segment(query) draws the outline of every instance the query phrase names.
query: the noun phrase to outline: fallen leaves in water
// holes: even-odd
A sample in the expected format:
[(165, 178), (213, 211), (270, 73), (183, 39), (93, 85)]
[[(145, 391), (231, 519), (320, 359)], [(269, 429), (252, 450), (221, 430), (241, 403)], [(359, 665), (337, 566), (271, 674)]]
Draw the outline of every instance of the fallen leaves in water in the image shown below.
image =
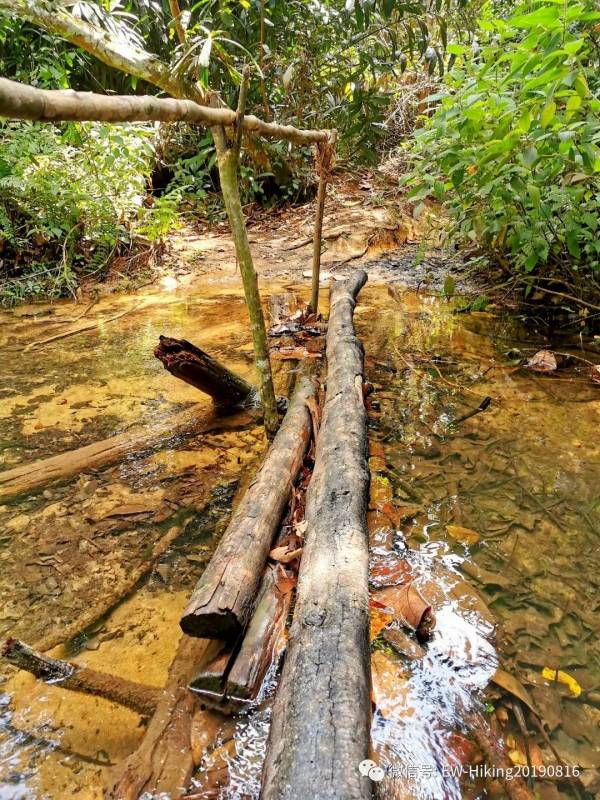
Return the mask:
[(520, 681), (513, 675), (499, 667), (492, 677), (491, 681), (506, 692), (512, 695), (522, 702), (533, 712), (537, 715), (537, 711), (531, 696)]
[(561, 683), (567, 686), (575, 697), (577, 697), (581, 694), (582, 689), (578, 682), (572, 676), (565, 672), (560, 670), (555, 670), (545, 666), (542, 672), (542, 677), (548, 680)]
[(371, 584), (376, 587), (385, 587), (396, 586), (397, 584), (404, 583), (409, 579), (411, 574), (409, 565), (405, 559), (398, 560), (387, 556), (373, 561), (375, 562), (371, 564), (369, 575), (369, 579)]
[(475, 531), (468, 528), (456, 525), (447, 525), (446, 528), (449, 535), (454, 539), (462, 544), (468, 545), (470, 546), (475, 544), (479, 541), (480, 535)]
[(412, 581), (404, 585), (390, 587), (377, 591), (374, 595), (374, 599), (388, 608), (393, 612), (395, 619), (415, 631), (420, 630), (428, 621), (431, 616), (431, 606), (422, 596)]
[(537, 372), (544, 373), (551, 373), (557, 370), (558, 366), (558, 362), (554, 352), (547, 350), (540, 350), (524, 363), (524, 368)]
[(369, 606), (370, 641), (373, 641), (394, 619), (393, 614), (384, 606), (371, 600)]

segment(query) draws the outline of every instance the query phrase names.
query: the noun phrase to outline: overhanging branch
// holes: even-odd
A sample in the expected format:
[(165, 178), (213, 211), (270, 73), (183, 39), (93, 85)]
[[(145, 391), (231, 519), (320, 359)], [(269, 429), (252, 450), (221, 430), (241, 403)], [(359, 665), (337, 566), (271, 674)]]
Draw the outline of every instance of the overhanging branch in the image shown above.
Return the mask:
[[(0, 116), (16, 119), (43, 121), (93, 121), (116, 122), (149, 121), (184, 121), (209, 127), (233, 126), (238, 118), (236, 112), (228, 108), (215, 108), (204, 106), (190, 100), (162, 99), (149, 96), (110, 96), (87, 92), (77, 92), (70, 90), (42, 90), (0, 77)], [(253, 115), (243, 116), (243, 128), (266, 137), (307, 145), (328, 140), (328, 132), (324, 130), (301, 130), (291, 126), (265, 122)]]

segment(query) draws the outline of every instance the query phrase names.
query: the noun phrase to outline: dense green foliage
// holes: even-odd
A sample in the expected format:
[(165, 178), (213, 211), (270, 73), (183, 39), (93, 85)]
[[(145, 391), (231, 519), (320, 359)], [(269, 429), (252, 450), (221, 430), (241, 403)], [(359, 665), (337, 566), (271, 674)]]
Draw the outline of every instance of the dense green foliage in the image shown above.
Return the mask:
[[(158, 55), (172, 72), (218, 91), (228, 104), (235, 105), (243, 63), (254, 67), (247, 107), (263, 116), (305, 127), (336, 127), (340, 130), (339, 154), (346, 163), (376, 163), (379, 144), (385, 134), (384, 123), (398, 95), (401, 77), (407, 67), (426, 74), (444, 72), (448, 57), (444, 50), (449, 40), (470, 40), (475, 3), (464, 0), (433, 0), (405, 3), (382, 0), (349, 0), (344, 4), (311, 0), (184, 0), (179, 4), (186, 42), (181, 42), (168, 0), (84, 0), (52, 4), (96, 27), (107, 38)], [(140, 129), (67, 126), (51, 127), (5, 124), (0, 131), (0, 247), (2, 251), (4, 298), (12, 299), (35, 293), (62, 293), (73, 290), (81, 273), (100, 272), (136, 231), (154, 240), (166, 235), (180, 211), (210, 217), (217, 209), (218, 188), (213, 141), (204, 131), (183, 126), (162, 126), (153, 150)], [(86, 52), (16, 16), (0, 16), (0, 72), (5, 76), (46, 88), (65, 88), (124, 93), (156, 93), (156, 88), (102, 64)], [(291, 150), (286, 143), (264, 143), (247, 136), (240, 170), (243, 203), (303, 199), (314, 180), (313, 157), (309, 148)], [(149, 209), (139, 212), (146, 190), (157, 192), (145, 202)], [(154, 187), (148, 176), (161, 178)]]
[(474, 49), (452, 44), (448, 49), (458, 57), (455, 68), (445, 76), (443, 90), (429, 98), (434, 111), (409, 146), (414, 167), (407, 180), (419, 214), (428, 195), (438, 199), (450, 215), (452, 239), (461, 244), (470, 243), (525, 284), (527, 292), (535, 285), (548, 288), (546, 281), (558, 281), (579, 293), (595, 291), (600, 283), (600, 98), (600, 59), (596, 35), (599, 15), (592, 2), (543, 1), (520, 6), (506, 20), (488, 12), (481, 21), (479, 43)]
[(0, 126), (0, 250), (5, 280), (3, 288), (5, 299), (18, 299), (25, 296), (40, 294), (55, 296), (75, 289), (80, 274), (100, 274), (107, 266), (111, 258), (127, 244), (135, 226), (139, 225), (156, 238), (161, 234), (153, 226), (154, 209), (144, 211), (142, 204), (153, 155), (153, 130), (137, 126), (114, 126), (95, 124), (65, 125), (62, 130), (50, 125), (6, 122)]

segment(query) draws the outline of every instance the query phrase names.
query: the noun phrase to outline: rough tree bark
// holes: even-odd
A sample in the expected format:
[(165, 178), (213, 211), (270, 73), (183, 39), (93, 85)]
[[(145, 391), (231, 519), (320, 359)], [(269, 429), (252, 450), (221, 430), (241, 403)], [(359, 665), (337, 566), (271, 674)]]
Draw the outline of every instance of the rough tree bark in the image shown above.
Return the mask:
[(67, 480), (84, 472), (95, 470), (115, 462), (131, 454), (139, 455), (144, 451), (169, 441), (175, 436), (194, 435), (215, 430), (240, 428), (252, 419), (252, 415), (245, 412), (230, 417), (218, 418), (214, 416), (206, 416), (206, 409), (201, 406), (195, 407), (173, 415), (161, 425), (154, 426), (152, 430), (131, 430), (83, 447), (31, 463), (25, 464), (0, 473), (0, 502), (5, 501), (35, 490), (49, 483)]
[(251, 403), (255, 392), (254, 387), (242, 378), (229, 370), (202, 350), (187, 341), (172, 338), (160, 335), (159, 344), (154, 350), (154, 354), (171, 374), (212, 397), (217, 407), (221, 408), (242, 407)]
[(129, 708), (144, 716), (151, 716), (155, 711), (161, 689), (152, 687), (75, 664), (46, 656), (17, 639), (7, 639), (0, 653), (11, 664), (30, 673), (39, 679), (51, 683), (59, 688), (101, 697)]
[(306, 513), (306, 542), (301, 562), (296, 604), (283, 670), (274, 707), (262, 785), (262, 800), (361, 800), (370, 796), (370, 782), (359, 774), (358, 764), (368, 756), (370, 709), (370, 669), (368, 627), (368, 541), (366, 525), (369, 480), (366, 417), (363, 399), (363, 348), (355, 336), (352, 318), (356, 295), (368, 277), (360, 271), (344, 282), (336, 282), (332, 287), (327, 343), (328, 379), (323, 418), (318, 438), (313, 476), (307, 492)]
[(310, 380), (305, 377), (300, 379), (283, 422), (259, 472), (240, 503), (209, 564), (199, 581), (181, 620), (181, 628), (190, 635), (235, 640), (240, 635), (249, 619), (269, 551), (286, 503), (310, 441), (312, 426), (307, 401), (314, 396), (314, 388)]

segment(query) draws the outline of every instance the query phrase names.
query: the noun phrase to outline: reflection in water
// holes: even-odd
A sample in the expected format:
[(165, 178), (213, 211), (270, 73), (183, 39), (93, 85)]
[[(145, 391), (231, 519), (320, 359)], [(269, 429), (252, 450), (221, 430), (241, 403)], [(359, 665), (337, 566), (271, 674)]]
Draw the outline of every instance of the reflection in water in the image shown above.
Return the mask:
[[(549, 379), (514, 370), (517, 359), (548, 343), (509, 319), (488, 314), (453, 315), (450, 304), (411, 293), (391, 297), (384, 286), (366, 286), (357, 309), (357, 326), (365, 344), (367, 377), (375, 386), (370, 417), (373, 489), (369, 520), (374, 590), (401, 581), (407, 563), (416, 585), (435, 611), (436, 629), (418, 657), (398, 653), (378, 634), (372, 644), (376, 708), (373, 720), (374, 758), (398, 771), (381, 785), (381, 797), (455, 798), (481, 796), (482, 785), (466, 787), (453, 772), (476, 754), (469, 732), (472, 719), (485, 717), (518, 762), (527, 747), (510, 708), (515, 698), (488, 684), (499, 663), (525, 684), (543, 720), (555, 754), (528, 719), (530, 758), (586, 766), (585, 784), (576, 787), (580, 797), (597, 793), (600, 663), (597, 614), (600, 456), (598, 392), (574, 368)], [(5, 605), (0, 618), (2, 632), (52, 629), (79, 612), (77, 602), (92, 603), (125, 575), (172, 526), (181, 527), (173, 544), (152, 568), (144, 586), (75, 642), (78, 662), (161, 686), (176, 645), (178, 616), (230, 513), (232, 492), (260, 457), (265, 442), (256, 424), (173, 443), (171, 451), (131, 455), (124, 463), (0, 508), (0, 561)], [(166, 305), (153, 295), (153, 304), (70, 338), (13, 356), (20, 344), (52, 334), (60, 325), (15, 323), (10, 312), (0, 315), (10, 373), (2, 395), (9, 413), (0, 422), (5, 467), (93, 441), (133, 425), (150, 426), (199, 397), (194, 390), (172, 379), (151, 356), (159, 333), (188, 338), (251, 378), (245, 315), (240, 293), (206, 286), (200, 296), (177, 292)], [(137, 715), (106, 703), (41, 685), (22, 673), (4, 683), (0, 712), (0, 798), (99, 799), (106, 762), (117, 763), (137, 745), (141, 732)], [(275, 680), (272, 675), (268, 689), (252, 711), (225, 723), (194, 779), (193, 798), (257, 798)], [(543, 679), (543, 668), (562, 669), (583, 689), (577, 698), (566, 684)], [(88, 312), (107, 318), (140, 298), (124, 298)], [(557, 782), (546, 797), (577, 797), (571, 784)], [(455, 425), (487, 395), (493, 398), (489, 410)]]

